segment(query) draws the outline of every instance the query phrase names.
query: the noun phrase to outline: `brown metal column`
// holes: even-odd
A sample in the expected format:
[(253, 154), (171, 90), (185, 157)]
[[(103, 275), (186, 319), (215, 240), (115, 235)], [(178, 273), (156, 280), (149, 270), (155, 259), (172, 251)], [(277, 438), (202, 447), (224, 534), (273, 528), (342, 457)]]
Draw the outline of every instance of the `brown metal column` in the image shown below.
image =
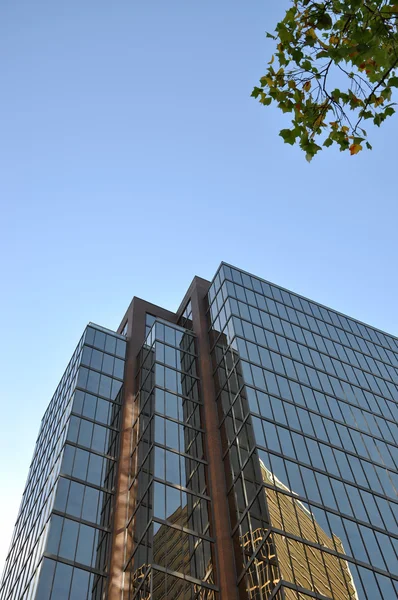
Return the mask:
[(214, 525), (214, 533), (218, 563), (218, 581), (220, 588), (220, 600), (238, 600), (234, 554), (229, 515), (229, 510), (221, 442), (213, 376), (211, 362), (207, 320), (205, 312), (205, 300), (209, 287), (209, 282), (198, 277), (195, 277), (185, 298), (191, 298), (193, 329), (197, 337), (202, 396), (204, 409), (205, 431), (210, 490), (212, 502)]

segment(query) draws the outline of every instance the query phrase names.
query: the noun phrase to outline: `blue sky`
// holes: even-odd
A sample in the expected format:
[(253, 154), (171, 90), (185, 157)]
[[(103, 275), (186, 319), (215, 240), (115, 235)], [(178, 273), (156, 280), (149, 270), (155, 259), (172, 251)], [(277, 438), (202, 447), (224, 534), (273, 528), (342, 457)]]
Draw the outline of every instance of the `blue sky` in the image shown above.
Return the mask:
[(2, 335), (0, 392), (2, 411), (0, 426), (0, 473), (6, 493), (0, 496), (0, 568), (5, 558), (41, 417), (88, 320), (116, 329), (133, 294), (175, 310), (194, 274), (210, 279), (222, 259), (388, 331), (398, 334), (397, 297), (397, 118), (392, 118), (384, 128), (372, 131), (373, 151), (352, 158), (331, 148), (308, 165), (301, 151), (284, 144), (277, 132), (288, 124), (288, 116), (259, 105), (249, 96), (273, 51), (266, 37), (290, 1), (178, 0), (93, 1), (7, 0), (0, 5), (0, 61), (2, 84), (0, 99), (0, 247), (2, 286), (0, 313)]

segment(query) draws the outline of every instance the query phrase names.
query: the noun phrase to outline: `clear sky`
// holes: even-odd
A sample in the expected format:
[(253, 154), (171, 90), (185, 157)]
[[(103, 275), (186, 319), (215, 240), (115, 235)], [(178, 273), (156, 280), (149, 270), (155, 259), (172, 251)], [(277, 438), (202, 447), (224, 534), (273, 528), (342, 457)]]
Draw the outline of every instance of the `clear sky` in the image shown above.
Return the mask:
[(88, 320), (116, 329), (133, 294), (175, 311), (194, 274), (210, 279), (222, 259), (388, 331), (398, 334), (397, 293), (397, 157), (398, 119), (393, 117), (384, 128), (372, 132), (373, 151), (352, 158), (331, 148), (308, 164), (300, 150), (285, 145), (276, 133), (288, 124), (288, 116), (259, 105), (249, 96), (272, 54), (272, 45), (265, 37), (289, 4), (289, 0), (136, 0), (111, 2), (103, 0), (4, 0), (0, 5), (0, 177), (1, 343), (0, 498), (0, 569), (8, 547), (42, 415)]

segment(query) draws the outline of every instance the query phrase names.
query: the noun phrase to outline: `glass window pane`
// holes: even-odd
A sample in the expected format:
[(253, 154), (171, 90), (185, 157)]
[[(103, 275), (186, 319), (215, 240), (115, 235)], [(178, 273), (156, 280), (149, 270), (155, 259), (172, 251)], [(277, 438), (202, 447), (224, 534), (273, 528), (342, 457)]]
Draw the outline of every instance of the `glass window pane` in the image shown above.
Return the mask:
[(84, 491), (85, 487), (77, 482), (72, 481), (70, 487), (70, 491), (68, 499), (67, 512), (71, 515), (80, 518), (83, 500)]
[(37, 590), (37, 598), (43, 600), (49, 600), (51, 591), (55, 568), (57, 564), (55, 561), (44, 558), (41, 568), (39, 578), (39, 582)]
[(55, 514), (51, 519), (49, 533), (46, 546), (46, 552), (53, 554), (58, 554), (58, 549), (61, 537), (62, 528), (63, 524), (63, 519)]
[(59, 551), (59, 556), (70, 560), (74, 560), (78, 535), (79, 524), (76, 522), (68, 519), (64, 519), (64, 523)]
[(82, 564), (88, 565), (92, 565), (93, 555), (93, 547), (95, 536), (96, 529), (82, 524), (80, 526), (79, 536), (76, 554), (76, 561)]
[(89, 457), (89, 453), (80, 449), (76, 449), (75, 457), (72, 474), (76, 478), (84, 480), (86, 478), (88, 462)]
[(102, 369), (103, 372), (109, 375), (113, 375), (114, 357), (107, 354), (104, 354)]
[(173, 483), (180, 484), (179, 458), (179, 455), (171, 452), (166, 452), (166, 480)]
[(71, 581), (72, 573), (72, 567), (68, 565), (58, 562), (53, 583), (53, 588), (51, 598), (53, 600), (68, 600), (69, 594), (69, 590)]
[(89, 592), (88, 587), (90, 574), (86, 571), (76, 568), (74, 568), (69, 600), (87, 600)]
[(98, 503), (100, 495), (100, 492), (97, 490), (88, 486), (85, 486), (85, 491), (83, 504), (82, 517), (83, 520), (91, 521), (96, 522), (97, 520)]
[(63, 512), (65, 512), (70, 483), (68, 479), (61, 477), (58, 482), (56, 496), (54, 504), (54, 509)]

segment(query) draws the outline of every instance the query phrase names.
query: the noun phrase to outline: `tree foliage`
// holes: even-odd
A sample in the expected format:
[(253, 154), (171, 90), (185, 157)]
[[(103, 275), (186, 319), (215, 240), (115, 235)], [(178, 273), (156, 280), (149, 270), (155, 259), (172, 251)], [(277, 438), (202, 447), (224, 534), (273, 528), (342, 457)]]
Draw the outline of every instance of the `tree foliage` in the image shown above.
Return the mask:
[(276, 42), (275, 51), (268, 65), (267, 72), (260, 80), (260, 85), (254, 88), (252, 95), (266, 106), (275, 101), (283, 113), (293, 113), (291, 128), (281, 129), (280, 134), (286, 143), (299, 145), (309, 161), (322, 148), (337, 144), (341, 151), (348, 150), (352, 156), (361, 151), (364, 145), (371, 150), (363, 124), (367, 119), (379, 126), (395, 112), (392, 99), (393, 88), (398, 88), (398, 78), (395, 71), (398, 66), (398, 0), (326, 0), (319, 2), (308, 0), (292, 0), (292, 5), (278, 24), (273, 34), (266, 34)]

